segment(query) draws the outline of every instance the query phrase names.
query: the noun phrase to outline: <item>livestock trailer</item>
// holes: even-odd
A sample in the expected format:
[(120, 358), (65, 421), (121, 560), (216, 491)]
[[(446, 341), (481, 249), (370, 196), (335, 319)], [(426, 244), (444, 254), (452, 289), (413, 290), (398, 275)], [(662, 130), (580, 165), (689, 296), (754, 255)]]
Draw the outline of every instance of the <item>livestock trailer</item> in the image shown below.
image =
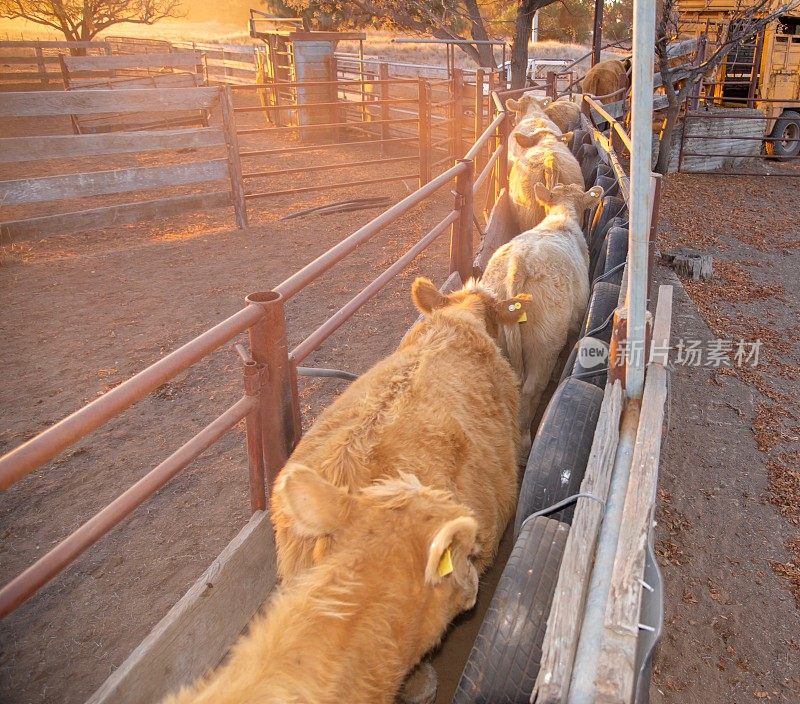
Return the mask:
[[(734, 47), (704, 84), (705, 95), (716, 105), (761, 109), (767, 118), (765, 134), (773, 139), (764, 143), (769, 154), (782, 157), (790, 157), (800, 155), (800, 7), (795, 6), (774, 19), (757, 33)], [(679, 0), (679, 30), (687, 36), (705, 36), (709, 52), (725, 41), (726, 34), (733, 23), (742, 22), (742, 13), (756, 4), (755, 0)], [(763, 12), (776, 10), (784, 4), (776, 1)]]

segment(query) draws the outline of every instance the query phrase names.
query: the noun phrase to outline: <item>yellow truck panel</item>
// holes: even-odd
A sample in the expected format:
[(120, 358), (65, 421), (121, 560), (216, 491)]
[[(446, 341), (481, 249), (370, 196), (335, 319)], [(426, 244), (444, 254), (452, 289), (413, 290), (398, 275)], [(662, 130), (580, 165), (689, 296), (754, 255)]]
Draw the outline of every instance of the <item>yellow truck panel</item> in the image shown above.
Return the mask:
[[(794, 156), (800, 154), (800, 141), (796, 141), (795, 135), (800, 135), (800, 6), (770, 23), (756, 40), (736, 47), (719, 67), (713, 77), (707, 77), (706, 94), (714, 98), (716, 105), (754, 107), (764, 111), (768, 118), (767, 133), (774, 137), (784, 137), (784, 144), (767, 144), (770, 151), (777, 148), (781, 155)], [(679, 0), (678, 5), (681, 27), (686, 36), (706, 35), (709, 47), (713, 47), (717, 36), (740, 11), (753, 2), (746, 0)], [(777, 8), (785, 3), (781, 0), (774, 0), (771, 7)]]

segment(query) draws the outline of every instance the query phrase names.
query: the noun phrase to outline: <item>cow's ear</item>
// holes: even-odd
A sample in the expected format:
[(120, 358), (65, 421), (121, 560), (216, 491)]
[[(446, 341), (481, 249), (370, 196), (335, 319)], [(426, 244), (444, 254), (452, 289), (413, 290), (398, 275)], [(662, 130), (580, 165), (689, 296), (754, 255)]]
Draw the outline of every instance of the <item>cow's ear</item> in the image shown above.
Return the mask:
[(570, 143), (574, 135), (574, 132), (570, 131), (570, 132), (563, 133), (560, 138), (560, 140), (566, 144)]
[(509, 98), (505, 104), (507, 109), (516, 112), (520, 112), (521, 108), (520, 103), (512, 98)]
[(586, 210), (599, 204), (604, 194), (604, 189), (600, 186), (594, 186), (584, 193), (585, 198), (584, 207)]
[(282, 496), (284, 509), (292, 520), (292, 529), (302, 537), (320, 537), (333, 534), (347, 522), (352, 499), (344, 490), (328, 482), (316, 472), (301, 464), (289, 464), (281, 472), (275, 490)]
[(537, 182), (534, 186), (534, 195), (538, 203), (544, 206), (552, 204), (552, 193), (544, 184)]
[(548, 134), (553, 134), (546, 129), (540, 129), (530, 134), (526, 134), (518, 132), (514, 133), (514, 137), (518, 145), (525, 149), (531, 148), (537, 145), (542, 138)]
[(497, 302), (494, 306), (494, 317), (500, 325), (508, 325), (523, 322), (527, 322), (532, 298), (530, 294), (519, 294), (511, 298)]
[(463, 516), (447, 522), (440, 527), (430, 543), (426, 565), (425, 578), (426, 583), (430, 585), (437, 585), (453, 571), (453, 563), (469, 556), (475, 548), (478, 525), (475, 519), (469, 516)]
[(449, 300), (447, 296), (441, 293), (429, 279), (422, 277), (418, 277), (412, 285), (412, 300), (419, 311), (424, 314), (428, 314), (436, 309), (444, 307), (448, 304)]

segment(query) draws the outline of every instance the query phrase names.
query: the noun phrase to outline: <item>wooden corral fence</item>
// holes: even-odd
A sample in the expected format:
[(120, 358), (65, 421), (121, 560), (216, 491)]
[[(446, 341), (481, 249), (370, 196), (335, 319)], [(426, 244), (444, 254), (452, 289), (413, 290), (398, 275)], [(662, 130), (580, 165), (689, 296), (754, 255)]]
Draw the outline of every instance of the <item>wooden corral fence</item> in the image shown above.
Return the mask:
[[(240, 422), (245, 421), (252, 519), (197, 583), (90, 699), (93, 704), (157, 701), (177, 685), (215, 666), (275, 585), (275, 556), (271, 529), (266, 509), (269, 489), (301, 435), (297, 380), (307, 357), (416, 258), (446, 232), (450, 233), (450, 267), (443, 290), (457, 288), (473, 272), (473, 197), (506, 149), (497, 148), (493, 162), (476, 177), (472, 156), (489, 148), (499, 139), (498, 127), (506, 120), (504, 113), (494, 120), (462, 160), (347, 237), (271, 291), (248, 295), (243, 309), (19, 447), (0, 459), (0, 489), (8, 488), (216, 350), (248, 332), (249, 349), (236, 345), (243, 362), (244, 396), (111, 503), (0, 590), (0, 617), (13, 611)], [(293, 349), (288, 346), (284, 308), (293, 297), (387, 227), (441, 191), (455, 191), (453, 208), (406, 252)], [(219, 88), (174, 91), (182, 96), (219, 94)]]
[(168, 53), (172, 51), (174, 46), (169, 41), (156, 39), (135, 37), (117, 36), (104, 36), (103, 41), (111, 46), (111, 54)]
[[(67, 90), (112, 90), (146, 88), (175, 88), (198, 87), (204, 85), (204, 81), (199, 53), (141, 53), (128, 55), (88, 56), (61, 56), (60, 61), (64, 84)], [(114, 113), (89, 115), (72, 115), (71, 120), (75, 134), (109, 132), (175, 126), (194, 125), (207, 126), (209, 114), (204, 110), (168, 112), (162, 111), (146, 111), (135, 114)]]
[(247, 225), (235, 130), (233, 126), (231, 96), (228, 87), (176, 89), (140, 89), (12, 93), (0, 93), (0, 117), (32, 119), (57, 116), (89, 116), (101, 113), (138, 114), (142, 112), (208, 111), (219, 110), (223, 127), (211, 127), (129, 132), (0, 138), (0, 162), (8, 163), (87, 156), (94, 157), (151, 152), (167, 152), (187, 148), (214, 148), (221, 154), (217, 158), (147, 167), (139, 166), (112, 170), (0, 181), (0, 200), (6, 207), (191, 185), (205, 186), (216, 184), (217, 190), (138, 201), (4, 222), (1, 226), (4, 241), (69, 233), (116, 224), (136, 222), (233, 204), (239, 228)]
[(33, 88), (37, 87), (47, 89), (64, 87), (63, 77), (60, 65), (61, 56), (78, 51), (84, 52), (87, 56), (108, 55), (112, 52), (111, 43), (98, 41), (83, 42), (69, 41), (1, 41), (0, 46), (0, 85), (17, 85)]
[(172, 46), (174, 50), (200, 52), (206, 80), (209, 84), (246, 85), (256, 83), (256, 71), (255, 46), (205, 43), (193, 42), (174, 42)]

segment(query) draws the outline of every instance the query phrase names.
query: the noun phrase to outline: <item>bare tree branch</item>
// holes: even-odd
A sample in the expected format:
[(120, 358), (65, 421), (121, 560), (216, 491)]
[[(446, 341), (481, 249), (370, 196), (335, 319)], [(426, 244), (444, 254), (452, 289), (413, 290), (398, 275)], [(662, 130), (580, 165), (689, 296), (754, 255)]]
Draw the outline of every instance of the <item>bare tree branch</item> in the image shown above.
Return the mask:
[(125, 22), (139, 24), (151, 25), (164, 18), (181, 16), (180, 9), (180, 0), (0, 0), (0, 17), (11, 19), (23, 19), (59, 30), (69, 41), (90, 40), (101, 31), (113, 25)]

